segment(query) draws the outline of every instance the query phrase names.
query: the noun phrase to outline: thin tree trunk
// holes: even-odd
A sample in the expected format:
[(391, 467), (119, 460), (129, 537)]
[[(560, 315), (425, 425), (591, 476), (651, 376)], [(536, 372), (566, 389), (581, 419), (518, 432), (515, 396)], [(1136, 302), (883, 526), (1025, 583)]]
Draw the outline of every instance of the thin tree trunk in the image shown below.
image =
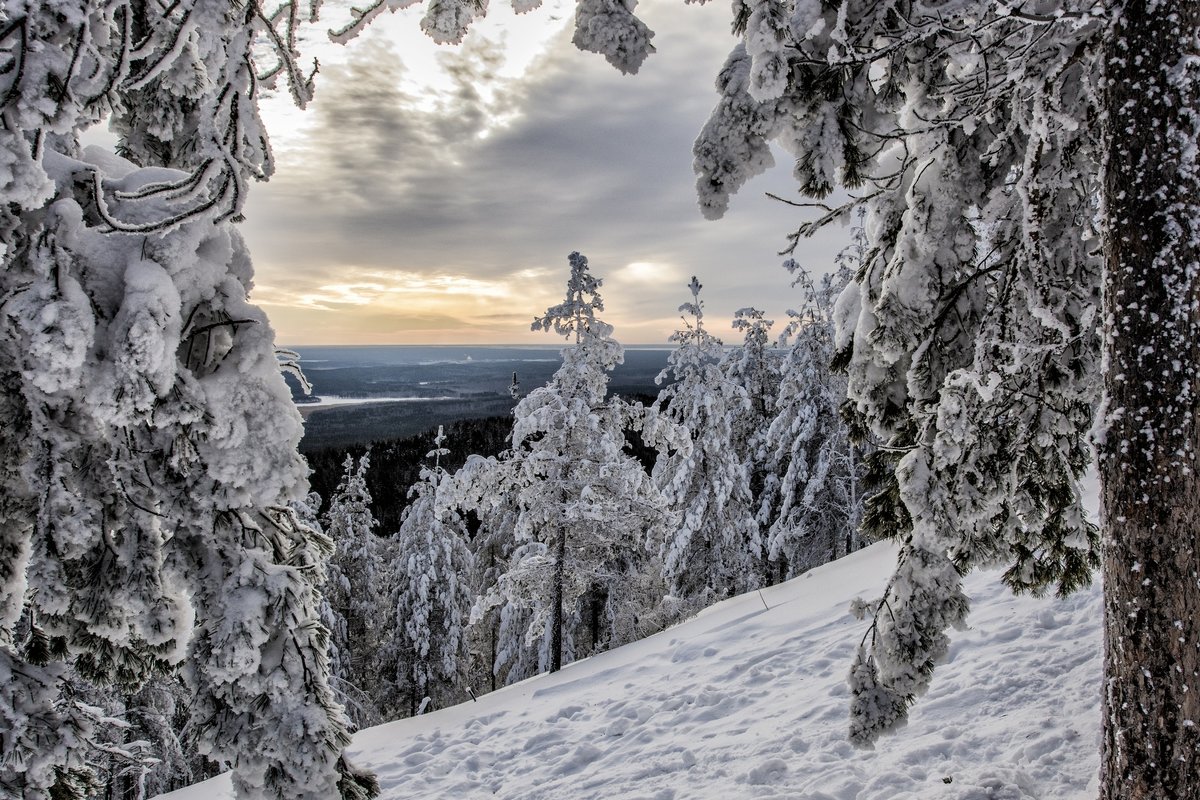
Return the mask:
[(857, 468), (855, 448), (854, 442), (847, 435), (846, 442), (848, 450), (848, 485), (850, 505), (847, 516), (849, 521), (845, 537), (845, 544), (846, 556), (854, 551), (854, 537), (859, 528), (859, 516), (857, 512), (858, 505), (857, 496)]
[[(490, 690), (494, 692), (497, 688), (496, 659), (498, 644), (498, 635), (499, 619), (497, 618), (489, 625), (490, 637), (490, 649), (489, 666)], [(488, 545), (488, 551), (490, 560), (490, 564), (494, 569), (498, 564), (498, 558), (494, 542)]]
[(601, 630), (601, 618), (606, 599), (603, 588), (598, 585), (593, 585), (590, 594), (590, 621), (591, 653), (598, 653), (599, 638)]
[(489, 662), (490, 690), (495, 691), (497, 687), (496, 665), (498, 626), (498, 622), (495, 622), (489, 626), (490, 630), (490, 653)]
[[(417, 709), (417, 687), (415, 661), (414, 664), (410, 669), (409, 682), (409, 717), (415, 717)], [(413, 657), (416, 657), (414, 652)]]
[(1200, 347), (1200, 182), (1196, 160), (1199, 65), (1200, 4), (1194, 0), (1142, 1), (1126, 3), (1106, 51), (1109, 153), (1105, 189), (1107, 240), (1105, 280), (1108, 424), (1101, 463), (1105, 541), (1105, 699), (1101, 796), (1106, 800), (1200, 800), (1200, 559), (1196, 550), (1200, 523), (1200, 476), (1196, 462)]
[(565, 569), (566, 531), (565, 526), (560, 528), (558, 539), (556, 545), (556, 560), (554, 568), (554, 589), (550, 672), (557, 672), (562, 668), (563, 645), (563, 614)]

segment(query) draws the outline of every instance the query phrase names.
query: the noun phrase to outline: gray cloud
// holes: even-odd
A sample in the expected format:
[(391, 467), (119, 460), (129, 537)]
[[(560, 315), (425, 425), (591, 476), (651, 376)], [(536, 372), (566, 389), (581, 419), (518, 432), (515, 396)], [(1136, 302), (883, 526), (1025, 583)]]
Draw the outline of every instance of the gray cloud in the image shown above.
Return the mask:
[[(629, 286), (610, 280), (609, 309), (625, 318), (674, 318), (688, 275), (701, 276), (711, 318), (729, 318), (735, 308), (756, 304), (782, 320), (789, 280), (776, 254), (800, 219), (795, 210), (764, 197), (762, 192), (793, 193), (787, 160), (746, 187), (721, 222), (703, 221), (694, 200), (691, 144), (717, 97), (711, 82), (731, 45), (725, 9), (643, 5), (658, 49), (637, 76), (622, 76), (596, 56), (575, 51), (565, 32), (526, 80), (485, 99), (478, 88), (498, 68), (497, 44), (477, 41), (442, 56), (456, 85), (448, 107), (430, 111), (397, 87), (404, 70), (400, 53), (377, 37), (354, 42), (346, 64), (323, 72), (307, 146), (284, 154), (276, 179), (252, 194), (246, 231), (265, 283), (307, 285), (329, 279), (339, 265), (429, 274), (452, 273), (493, 280), (526, 268), (565, 270), (565, 255), (574, 248), (586, 253), (601, 276), (611, 275), (630, 262), (668, 263), (679, 270), (678, 285)], [(838, 229), (804, 244), (797, 259), (816, 270), (826, 269), (847, 235)], [(496, 116), (512, 118), (508, 125), (479, 137)], [(541, 309), (511, 309), (524, 318)]]

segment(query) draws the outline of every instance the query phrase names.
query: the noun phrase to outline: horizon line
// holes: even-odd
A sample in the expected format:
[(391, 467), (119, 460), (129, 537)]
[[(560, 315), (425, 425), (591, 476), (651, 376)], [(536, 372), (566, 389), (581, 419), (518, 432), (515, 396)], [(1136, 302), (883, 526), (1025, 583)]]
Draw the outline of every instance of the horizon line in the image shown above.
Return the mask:
[[(292, 349), (311, 347), (470, 347), (502, 347), (524, 349), (560, 349), (564, 347), (571, 346), (570, 342), (552, 344), (544, 343), (539, 344), (531, 343), (465, 343), (364, 343), (348, 344), (344, 343), (318, 344), (297, 344), (277, 343), (277, 347)], [(622, 343), (623, 347), (674, 349), (676, 346), (669, 343)]]

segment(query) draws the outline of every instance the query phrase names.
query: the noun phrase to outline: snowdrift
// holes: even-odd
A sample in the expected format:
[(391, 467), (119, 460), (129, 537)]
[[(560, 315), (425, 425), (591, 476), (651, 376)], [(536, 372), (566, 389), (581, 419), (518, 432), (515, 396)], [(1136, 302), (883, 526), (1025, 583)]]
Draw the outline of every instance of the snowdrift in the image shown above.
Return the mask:
[[(846, 742), (848, 694), (844, 677), (867, 625), (847, 613), (850, 599), (878, 597), (894, 561), (894, 548), (881, 543), (782, 585), (722, 602), (685, 623), (647, 639), (481, 697), (479, 701), (358, 732), (351, 749), (355, 761), (378, 772), (384, 800), (711, 800), (770, 798), (777, 800), (1084, 800), (1098, 793), (1102, 604), (1098, 585), (1064, 600), (1011, 596), (994, 571), (974, 574), (965, 582), (973, 603), (969, 630), (954, 633), (948, 661), (939, 668), (930, 691), (914, 708), (908, 725), (866, 752)], [(227, 775), (164, 796), (173, 800), (225, 800), (233, 797)]]

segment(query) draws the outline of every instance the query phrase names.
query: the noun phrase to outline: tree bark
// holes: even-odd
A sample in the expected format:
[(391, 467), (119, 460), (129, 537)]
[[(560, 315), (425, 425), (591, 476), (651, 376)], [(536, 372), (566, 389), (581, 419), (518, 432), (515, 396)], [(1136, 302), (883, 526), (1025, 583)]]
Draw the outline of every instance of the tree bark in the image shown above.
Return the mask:
[[(489, 624), (490, 640), (489, 670), (490, 686), (490, 691), (496, 691), (497, 687), (496, 661), (498, 646), (498, 629), (499, 621), (497, 620)], [(497, 567), (499, 563), (494, 543), (488, 545), (489, 562), (493, 568)]]
[(563, 646), (563, 612), (565, 573), (566, 527), (561, 525), (556, 545), (556, 560), (554, 570), (554, 589), (552, 625), (551, 657), (550, 672), (557, 672), (562, 668)]
[(1200, 383), (1200, 186), (1196, 158), (1200, 71), (1200, 4), (1194, 0), (1141, 1), (1124, 3), (1105, 49), (1109, 155), (1105, 175), (1106, 263), (1105, 296), (1107, 431), (1101, 450), (1103, 499), (1105, 618), (1105, 697), (1101, 797), (1108, 800), (1200, 800), (1200, 560), (1196, 549), (1200, 525), (1200, 475), (1196, 472), (1198, 391)]

